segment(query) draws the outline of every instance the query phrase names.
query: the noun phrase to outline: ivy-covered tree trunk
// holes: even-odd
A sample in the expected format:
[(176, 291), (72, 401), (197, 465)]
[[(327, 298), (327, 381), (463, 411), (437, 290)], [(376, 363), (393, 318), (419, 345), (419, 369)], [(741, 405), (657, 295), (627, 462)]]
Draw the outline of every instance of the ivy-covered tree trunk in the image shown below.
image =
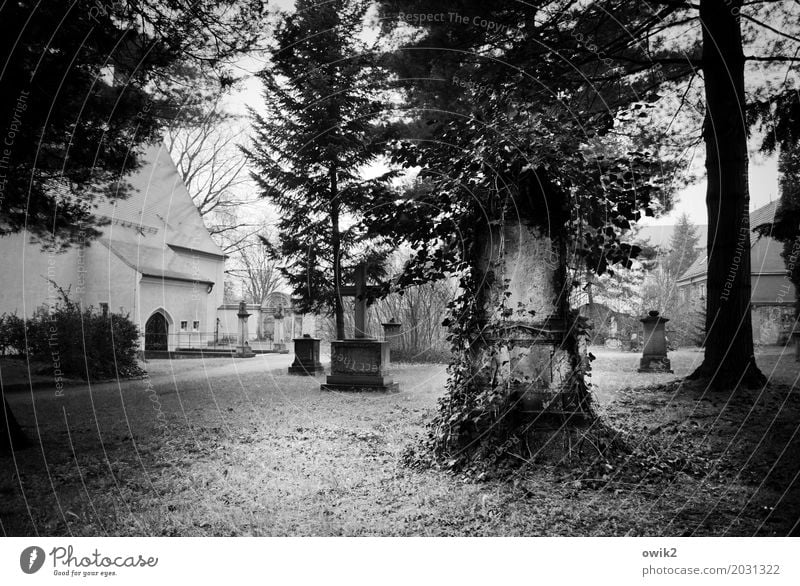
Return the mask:
[(0, 454), (7, 454), (11, 453), (13, 449), (18, 449), (27, 445), (27, 439), (21, 429), (4, 396), (3, 401), (2, 411), (0, 411)]
[(704, 125), (704, 136), (706, 148), (708, 231), (708, 257), (705, 355), (703, 363), (689, 378), (708, 379), (712, 386), (722, 388), (743, 384), (761, 384), (765, 380), (755, 361), (750, 307), (751, 283), (747, 134), (745, 114), (744, 59), (739, 19), (731, 10), (741, 7), (741, 0), (732, 3), (725, 0), (701, 0), (700, 15), (703, 26), (703, 64), (707, 110)]
[(585, 364), (581, 349), (584, 338), (572, 318), (567, 300), (565, 253), (559, 239), (553, 239), (539, 226), (517, 217), (505, 218), (495, 220), (479, 219), (472, 235), (472, 256), (469, 277), (461, 282), (465, 295), (456, 306), (453, 317), (455, 362), (451, 366), (449, 390), (433, 428), (435, 453), (450, 460), (454, 466), (462, 465), (473, 458), (494, 463), (511, 453), (526, 460), (556, 456), (557, 461), (563, 457), (563, 442), (553, 436), (569, 431), (576, 424), (586, 422), (592, 415), (583, 375)]

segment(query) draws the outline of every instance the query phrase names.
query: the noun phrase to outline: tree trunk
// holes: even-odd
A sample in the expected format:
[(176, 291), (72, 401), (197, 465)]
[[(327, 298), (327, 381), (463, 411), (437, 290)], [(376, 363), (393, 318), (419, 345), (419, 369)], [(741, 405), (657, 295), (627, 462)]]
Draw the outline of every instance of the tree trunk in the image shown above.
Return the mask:
[(705, 356), (702, 364), (689, 378), (709, 380), (709, 384), (718, 388), (731, 387), (740, 382), (747, 385), (760, 384), (765, 380), (755, 363), (750, 306), (751, 286), (747, 129), (744, 111), (744, 58), (739, 20), (731, 11), (741, 6), (742, 1), (700, 0), (700, 16), (703, 27), (703, 65), (707, 111), (703, 129), (706, 148), (708, 231), (707, 307)]
[(10, 454), (14, 449), (18, 449), (24, 447), (28, 444), (27, 439), (21, 429), (10, 407), (3, 396), (3, 403), (2, 412), (0, 412), (0, 454)]
[(330, 216), (331, 216), (332, 235), (333, 273), (335, 291), (334, 308), (336, 331), (336, 339), (341, 340), (345, 339), (344, 313), (341, 292), (342, 279), (341, 276), (341, 245), (339, 225), (339, 215), (340, 205), (338, 199), (338, 187), (336, 173), (336, 167), (332, 166), (330, 170), (331, 206)]

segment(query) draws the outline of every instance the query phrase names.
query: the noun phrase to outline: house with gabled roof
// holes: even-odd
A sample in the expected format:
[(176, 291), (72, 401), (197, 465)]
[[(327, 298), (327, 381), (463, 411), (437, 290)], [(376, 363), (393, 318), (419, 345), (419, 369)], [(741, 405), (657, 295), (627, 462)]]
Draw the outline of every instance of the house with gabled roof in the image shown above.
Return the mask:
[(165, 146), (153, 145), (146, 149), (143, 166), (124, 178), (131, 187), (129, 196), (125, 200), (104, 201), (95, 208), (94, 215), (103, 222), (100, 238), (92, 241), (83, 241), (58, 254), (43, 251), (41, 245), (24, 233), (0, 237), (0, 270), (5, 277), (4, 286), (0, 290), (0, 313), (15, 313), (20, 316), (30, 316), (39, 306), (55, 304), (57, 296), (54, 284), (70, 293), (71, 297), (83, 305), (129, 314), (142, 332), (141, 345), (144, 350), (163, 351), (204, 344), (215, 338), (217, 306), (222, 305), (225, 255), (211, 237)]
[[(794, 320), (795, 288), (789, 279), (784, 260), (782, 256), (783, 244), (769, 236), (761, 236), (751, 232), (750, 238), (751, 286), (751, 308), (754, 338), (757, 343), (768, 344), (783, 344), (787, 342)], [(677, 281), (680, 302), (702, 302), (707, 294), (707, 255), (701, 255)], [(772, 222), (777, 210), (778, 202), (774, 201), (750, 213), (750, 224), (752, 228)]]

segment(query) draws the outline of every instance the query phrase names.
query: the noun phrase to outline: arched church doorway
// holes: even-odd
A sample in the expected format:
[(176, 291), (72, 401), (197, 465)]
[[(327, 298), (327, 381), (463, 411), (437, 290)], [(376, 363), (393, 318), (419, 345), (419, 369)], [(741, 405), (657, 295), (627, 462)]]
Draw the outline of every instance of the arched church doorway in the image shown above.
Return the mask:
[(148, 319), (145, 325), (145, 351), (167, 351), (168, 347), (168, 331), (169, 325), (165, 316), (161, 312), (156, 312)]

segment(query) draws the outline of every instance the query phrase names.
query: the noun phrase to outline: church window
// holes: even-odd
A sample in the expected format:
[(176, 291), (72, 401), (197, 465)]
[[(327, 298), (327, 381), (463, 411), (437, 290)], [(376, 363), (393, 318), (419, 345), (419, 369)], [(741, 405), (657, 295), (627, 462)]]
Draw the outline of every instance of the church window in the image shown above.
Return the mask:
[(199, 331), (200, 323), (200, 322), (196, 320), (192, 322), (192, 330), (195, 332)]
[(183, 331), (187, 331), (188, 325), (188, 321), (187, 321), (184, 320), (180, 322), (180, 330)]

